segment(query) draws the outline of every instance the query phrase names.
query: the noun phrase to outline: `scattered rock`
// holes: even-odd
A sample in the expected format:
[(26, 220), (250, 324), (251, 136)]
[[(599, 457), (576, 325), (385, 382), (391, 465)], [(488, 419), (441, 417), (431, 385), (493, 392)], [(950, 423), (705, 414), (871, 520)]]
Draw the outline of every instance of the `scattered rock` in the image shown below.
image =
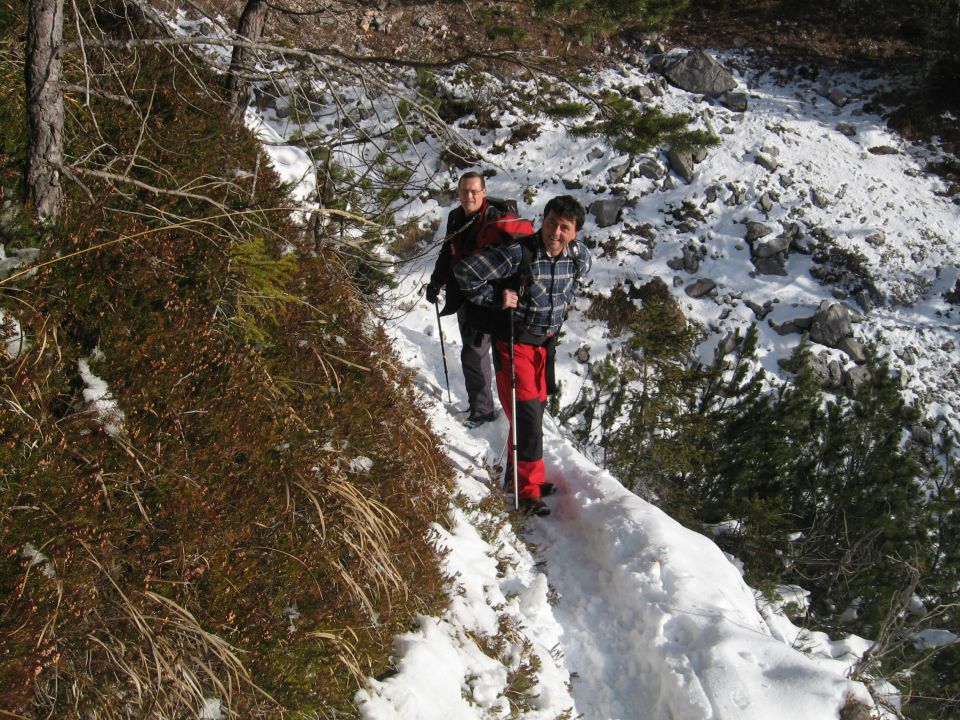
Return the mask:
[(840, 388), (844, 381), (844, 374), (840, 363), (835, 359), (830, 358), (826, 353), (815, 354), (811, 354), (808, 361), (810, 369), (818, 380), (821, 388), (827, 390), (835, 390)]
[(810, 192), (811, 201), (819, 208), (824, 209), (830, 206), (831, 201), (828, 195), (823, 191), (818, 188), (813, 188)]
[(735, 112), (746, 112), (748, 108), (748, 95), (744, 92), (739, 92), (727, 91), (721, 96), (720, 101), (727, 108)]
[(771, 258), (782, 253), (787, 253), (792, 241), (789, 235), (785, 233), (772, 239), (761, 242), (756, 242), (752, 247), (752, 256), (756, 259), (760, 259)]
[(630, 171), (630, 161), (628, 160), (616, 165), (611, 165), (608, 170), (607, 177), (608, 182), (612, 184), (621, 183)]
[(738, 87), (735, 78), (714, 58), (701, 50), (697, 49), (689, 52), (681, 58), (668, 66), (664, 75), (671, 84), (689, 92), (715, 97)]
[(642, 176), (652, 180), (657, 180), (663, 177), (666, 171), (661, 163), (653, 157), (645, 156), (638, 159), (636, 166), (637, 173)]
[(832, 88), (827, 94), (826, 96), (835, 106), (842, 107), (848, 104), (849, 100), (849, 96), (839, 88)]
[(668, 158), (671, 169), (688, 183), (692, 182), (695, 175), (693, 155), (690, 151), (683, 151), (671, 148), (668, 154)]
[(746, 238), (747, 242), (752, 244), (758, 240), (774, 232), (774, 228), (768, 225), (754, 221), (747, 221), (745, 224), (747, 229)]
[(747, 195), (746, 189), (739, 186), (733, 183), (729, 183), (726, 188), (731, 191), (731, 195), (724, 201), (724, 205), (731, 206), (741, 205), (745, 202)]
[(779, 165), (775, 159), (767, 155), (760, 153), (755, 156), (754, 162), (770, 172), (776, 172), (779, 167)]
[(848, 123), (840, 123), (836, 126), (836, 130), (846, 137), (854, 137), (857, 133), (857, 129), (852, 125)]
[(798, 253), (806, 255), (811, 255), (815, 252), (817, 243), (815, 239), (809, 235), (800, 235), (792, 239), (790, 249)]
[(867, 359), (865, 349), (862, 343), (852, 337), (844, 337), (837, 343), (836, 347), (847, 354), (855, 364), (860, 365), (865, 363)]
[(860, 307), (866, 312), (872, 311), (875, 307), (875, 302), (869, 291), (862, 289), (855, 293), (854, 298)]
[(811, 327), (811, 339), (815, 342), (831, 347), (836, 347), (842, 339), (853, 336), (851, 316), (848, 310), (843, 304), (824, 300), (821, 304), (813, 320)]
[(698, 246), (693, 243), (687, 243), (683, 248), (681, 256), (667, 261), (667, 266), (674, 270), (683, 270), (690, 274), (694, 274), (698, 271), (701, 259), (705, 253), (705, 246)]
[(589, 207), (589, 211), (594, 217), (599, 228), (608, 227), (616, 224), (620, 219), (622, 209), (625, 204), (625, 200), (618, 197), (607, 198), (594, 201)]
[(684, 288), (685, 293), (690, 297), (695, 299), (703, 297), (711, 293), (717, 286), (716, 282), (711, 279), (705, 278), (697, 280)]
[(853, 391), (859, 389), (863, 384), (869, 380), (870, 376), (869, 370), (863, 366), (856, 366), (846, 371), (844, 379), (844, 384)]
[(805, 330), (798, 326), (794, 320), (788, 320), (782, 323), (778, 324), (768, 319), (768, 325), (779, 335), (783, 336), (793, 334), (800, 334)]
[(744, 304), (753, 311), (757, 319), (763, 321), (772, 310), (773, 306), (772, 301), (766, 301), (762, 306), (755, 302), (748, 299), (744, 301)]
[(578, 363), (585, 364), (589, 363), (590, 359), (590, 348), (587, 346), (581, 346), (576, 352), (574, 356)]
[(740, 342), (738, 334), (730, 331), (721, 341), (716, 348), (716, 353), (717, 357), (724, 357), (735, 350), (739, 346)]

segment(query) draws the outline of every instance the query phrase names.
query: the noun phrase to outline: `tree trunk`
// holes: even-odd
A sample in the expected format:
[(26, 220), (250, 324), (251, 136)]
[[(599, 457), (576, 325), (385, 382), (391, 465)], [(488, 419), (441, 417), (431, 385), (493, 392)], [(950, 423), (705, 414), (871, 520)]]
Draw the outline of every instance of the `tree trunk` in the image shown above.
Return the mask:
[(63, 199), (60, 170), (63, 159), (63, 140), (64, 110), (61, 86), (61, 61), (59, 53), (62, 40), (63, 18), (63, 0), (30, 0), (26, 48), (25, 80), (28, 141), (25, 176), (26, 198), (41, 219), (55, 221), (60, 217)]
[[(234, 117), (241, 120), (250, 99), (250, 86), (243, 74), (252, 71), (256, 54), (251, 48), (234, 46), (232, 54), (230, 69), (226, 82), (227, 97), (231, 105)], [(237, 35), (248, 42), (255, 43), (260, 41), (267, 20), (268, 4), (263, 0), (247, 0), (238, 23)]]

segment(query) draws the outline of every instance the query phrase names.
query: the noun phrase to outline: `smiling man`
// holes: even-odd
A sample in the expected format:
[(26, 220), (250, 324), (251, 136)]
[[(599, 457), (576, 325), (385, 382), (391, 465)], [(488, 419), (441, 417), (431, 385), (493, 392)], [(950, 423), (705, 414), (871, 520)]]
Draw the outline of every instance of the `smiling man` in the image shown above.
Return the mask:
[[(494, 356), (498, 394), (511, 423), (516, 423), (517, 444), (516, 459), (510, 456), (509, 463), (516, 463), (520, 505), (528, 514), (547, 515), (550, 511), (540, 498), (554, 492), (554, 486), (544, 480), (542, 420), (548, 394), (551, 390), (553, 358), (558, 333), (583, 279), (591, 267), (591, 258), (585, 245), (576, 237), (585, 220), (584, 208), (571, 195), (553, 197), (546, 205), (544, 220), (539, 231), (518, 241), (495, 246), (464, 260), (454, 268), (454, 277), (467, 300), (492, 311), (503, 309), (508, 319), (496, 332)], [(511, 342), (516, 383), (516, 418), (511, 414)]]

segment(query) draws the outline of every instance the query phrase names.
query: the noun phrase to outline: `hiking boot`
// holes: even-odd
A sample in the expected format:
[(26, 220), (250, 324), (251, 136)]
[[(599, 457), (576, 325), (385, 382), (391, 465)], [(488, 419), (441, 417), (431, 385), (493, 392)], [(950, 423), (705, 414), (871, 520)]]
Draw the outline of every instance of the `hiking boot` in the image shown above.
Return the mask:
[(554, 483), (548, 482), (544, 482), (540, 487), (540, 496), (545, 497), (553, 495), (557, 492), (557, 487)]
[(468, 428), (471, 429), (488, 422), (491, 422), (497, 418), (497, 411), (493, 411), (485, 414), (472, 414), (464, 421), (464, 425)]
[(521, 498), (519, 502), (519, 509), (522, 514), (543, 517), (550, 515), (551, 511), (540, 498)]

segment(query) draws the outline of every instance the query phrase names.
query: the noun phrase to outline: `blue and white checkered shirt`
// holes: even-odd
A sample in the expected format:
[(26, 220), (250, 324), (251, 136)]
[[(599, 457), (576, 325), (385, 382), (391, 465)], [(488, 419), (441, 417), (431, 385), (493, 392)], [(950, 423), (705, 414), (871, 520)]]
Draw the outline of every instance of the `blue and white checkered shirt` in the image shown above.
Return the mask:
[[(576, 238), (556, 257), (549, 256), (544, 249), (540, 233), (533, 236), (535, 250), (529, 262), (530, 279), (524, 282), (517, 307), (514, 311), (514, 323), (532, 335), (547, 336), (558, 332), (565, 318), (567, 309), (572, 303), (583, 279), (591, 268), (592, 261), (586, 246)], [(476, 305), (499, 309), (502, 305), (502, 288), (510, 286), (496, 282), (512, 278), (521, 270), (523, 256), (523, 240), (501, 244), (464, 259), (454, 267), (454, 276), (467, 299)]]

